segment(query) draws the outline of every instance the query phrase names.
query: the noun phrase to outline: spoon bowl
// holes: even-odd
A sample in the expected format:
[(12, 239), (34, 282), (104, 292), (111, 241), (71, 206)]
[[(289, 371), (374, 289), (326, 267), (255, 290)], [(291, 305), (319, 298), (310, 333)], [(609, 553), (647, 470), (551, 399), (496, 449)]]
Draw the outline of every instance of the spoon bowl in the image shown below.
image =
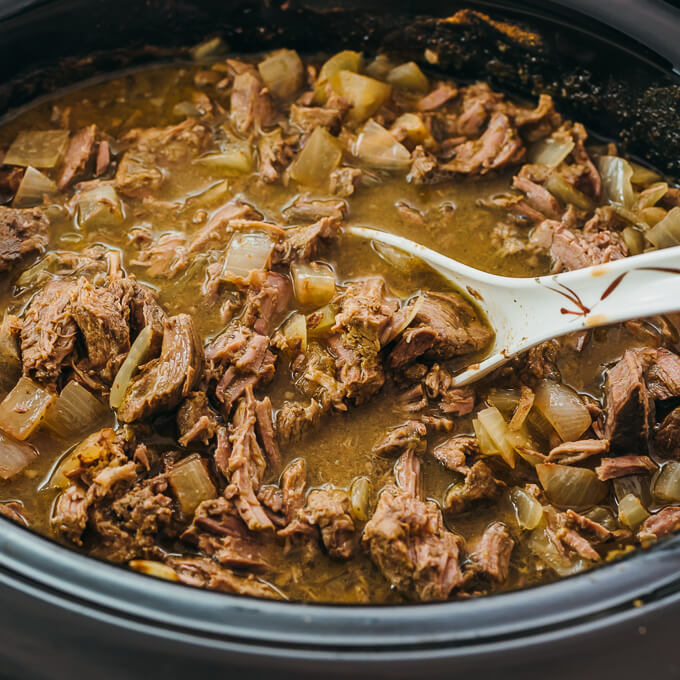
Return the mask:
[(350, 226), (345, 229), (345, 233), (394, 247), (425, 262), (469, 297), (484, 314), (496, 335), (487, 357), (453, 377), (454, 385), (461, 386), (474, 382), (519, 354), (547, 340), (574, 332), (638, 318), (680, 311), (680, 246), (624, 258), (573, 271), (539, 277), (517, 278), (494, 275), (465, 265), (413, 241), (394, 234), (366, 227)]

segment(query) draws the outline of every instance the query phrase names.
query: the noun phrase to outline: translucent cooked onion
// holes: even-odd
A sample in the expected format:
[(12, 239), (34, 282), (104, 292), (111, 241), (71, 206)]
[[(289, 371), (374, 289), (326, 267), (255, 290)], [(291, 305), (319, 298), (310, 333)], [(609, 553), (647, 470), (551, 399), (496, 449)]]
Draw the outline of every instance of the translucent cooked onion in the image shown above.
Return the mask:
[(190, 49), (191, 58), (195, 61), (199, 62), (213, 59), (225, 53), (229, 49), (221, 37), (215, 37), (199, 44)]
[(54, 195), (57, 191), (56, 184), (48, 177), (33, 167), (28, 167), (25, 172), (13, 201), (12, 205), (16, 208), (27, 208), (36, 206), (43, 203), (46, 197)]
[(112, 416), (111, 410), (103, 404), (87, 389), (75, 381), (70, 381), (63, 389), (58, 397), (49, 408), (44, 417), (43, 426), (51, 431), (63, 440), (69, 441), (100, 428), (111, 424)]
[(632, 161), (628, 161), (633, 171), (631, 178), (631, 181), (635, 184), (645, 186), (657, 181), (661, 180), (661, 176), (656, 172), (651, 170)]
[(401, 130), (405, 133), (409, 140), (415, 144), (420, 144), (431, 145), (434, 141), (430, 132), (419, 115), (412, 113), (404, 113), (396, 119), (396, 121), (392, 124), (391, 131)]
[(650, 514), (646, 509), (639, 498), (635, 495), (631, 493), (626, 495), (618, 502), (619, 518), (623, 524), (634, 530), (648, 518)]
[(283, 334), (294, 347), (299, 347), (300, 351), (305, 352), (307, 348), (307, 324), (305, 316), (299, 313), (295, 313), (284, 323), (281, 330)]
[(121, 225), (124, 220), (123, 208), (122, 203), (114, 187), (109, 184), (102, 184), (94, 188), (81, 193), (76, 196), (76, 202), (78, 210), (78, 223), (81, 228), (96, 229)]
[(598, 163), (599, 169), (602, 179), (602, 183), (606, 197), (610, 202), (622, 205), (627, 208), (631, 208), (635, 200), (635, 193), (632, 186), (631, 179), (633, 175), (633, 169), (628, 161), (616, 156), (600, 156)]
[(674, 246), (680, 244), (680, 207), (674, 207), (668, 212), (666, 216), (645, 233), (648, 241), (658, 248), (665, 248)]
[(655, 206), (666, 194), (668, 191), (668, 184), (664, 182), (658, 182), (648, 187), (639, 194), (634, 209), (637, 211), (643, 210), (647, 208)]
[(394, 65), (386, 55), (378, 55), (369, 63), (364, 67), (363, 72), (370, 77), (380, 80), (384, 80), (389, 72), (394, 68)]
[(418, 92), (425, 93), (429, 91), (429, 80), (415, 62), (411, 61), (397, 66), (390, 70), (386, 77), (387, 82), (398, 88)]
[(59, 163), (69, 138), (68, 130), (58, 130), (34, 131), (24, 131), (20, 132), (10, 147), (3, 160), (3, 164), (46, 169), (53, 168)]
[(477, 419), (488, 435), (493, 445), (499, 452), (505, 461), (510, 467), (514, 468), (515, 464), (515, 448), (508, 438), (509, 433), (506, 422), (498, 409), (492, 406), (478, 412)]
[(13, 388), (21, 376), (22, 370), (21, 360), (19, 356), (17, 341), (11, 327), (14, 322), (14, 318), (6, 312), (0, 325), (0, 398), (4, 398)]
[(371, 167), (389, 170), (407, 169), (411, 162), (410, 152), (400, 143), (383, 127), (371, 119), (365, 125), (357, 138), (354, 148), (354, 155), (361, 161)]
[(506, 388), (492, 388), (488, 394), (486, 400), (490, 405), (495, 407), (502, 413), (504, 417), (510, 417), (517, 406), (520, 398), (520, 391), (516, 389)]
[(573, 139), (563, 139), (547, 138), (534, 143), (529, 149), (528, 158), (530, 163), (544, 165), (551, 168), (556, 167), (566, 159), (572, 151), (575, 145)]
[(580, 508), (595, 505), (603, 499), (607, 492), (607, 484), (599, 480), (594, 472), (590, 469), (551, 463), (542, 463), (535, 466), (541, 484), (549, 500), (554, 504), (559, 506)]
[(335, 311), (332, 305), (329, 304), (309, 314), (306, 319), (308, 335), (312, 337), (319, 337), (327, 334), (335, 324)]
[(0, 430), (0, 478), (7, 480), (14, 476), (35, 460), (38, 455), (37, 451), (27, 442), (18, 441), (4, 432)]
[(528, 530), (534, 530), (539, 524), (543, 517), (543, 508), (541, 504), (535, 497), (518, 487), (513, 487), (510, 491), (510, 497), (519, 527)]
[(473, 429), (481, 452), (485, 455), (500, 455), (500, 450), (491, 438), (484, 427), (476, 417), (472, 422)]
[(544, 186), (548, 191), (565, 205), (572, 204), (582, 210), (590, 211), (594, 209), (595, 205), (592, 199), (582, 192), (574, 187), (567, 181), (557, 173), (551, 173), (546, 180)]
[(591, 424), (591, 418), (587, 408), (576, 393), (565, 385), (544, 379), (539, 385), (535, 392), (534, 406), (552, 426), (563, 441), (577, 441)]
[(653, 488), (653, 494), (657, 499), (667, 502), (680, 502), (680, 463), (672, 461), (664, 464), (654, 481)]
[(327, 184), (331, 172), (339, 165), (342, 158), (342, 151), (338, 142), (329, 132), (322, 127), (317, 127), (310, 135), (305, 144), (290, 167), (290, 177), (301, 184), (312, 186), (318, 186)]
[(302, 62), (296, 51), (288, 49), (283, 49), (272, 53), (258, 64), (258, 70), (265, 85), (274, 95), (280, 98), (288, 98), (295, 94), (303, 84), (304, 71)]
[(198, 454), (192, 454), (176, 465), (168, 474), (168, 480), (183, 513), (188, 516), (192, 516), (196, 508), (201, 502), (215, 498), (217, 494), (215, 487), (206, 468), (205, 464)]
[(333, 89), (342, 97), (350, 103), (351, 107), (347, 115), (348, 122), (355, 123), (360, 123), (366, 120), (376, 112), (391, 95), (391, 86), (375, 79), (347, 70), (341, 70), (331, 77), (329, 81)]
[(252, 148), (250, 144), (246, 142), (233, 142), (226, 145), (219, 152), (209, 153), (199, 157), (194, 162), (200, 165), (229, 174), (236, 175), (246, 174), (252, 171), (253, 165), (253, 157)]
[(643, 233), (634, 227), (628, 226), (623, 229), (622, 234), (627, 248), (630, 254), (633, 255), (641, 254), (645, 248), (645, 239)]
[(533, 530), (529, 538), (527, 545), (533, 554), (555, 571), (559, 576), (563, 577), (583, 571), (588, 565), (586, 561), (579, 557), (565, 555), (557, 549), (550, 539), (544, 527), (540, 526)]
[(305, 305), (321, 306), (329, 302), (336, 293), (336, 280), (334, 271), (327, 265), (320, 263), (293, 263), (290, 268), (292, 277), (295, 296), (300, 304)]
[(140, 364), (144, 362), (148, 354), (150, 348), (152, 336), (152, 330), (151, 326), (145, 326), (134, 341), (126, 358), (115, 376), (111, 390), (109, 402), (110, 407), (116, 409), (120, 406), (130, 381)]
[(267, 269), (274, 246), (274, 242), (266, 233), (239, 233), (234, 234), (229, 244), (225, 258), (222, 275), (226, 280), (240, 282), (247, 280), (252, 271)]
[(371, 486), (370, 480), (365, 475), (354, 479), (350, 488), (350, 493), (351, 511), (354, 518), (360, 521), (368, 521)]
[(318, 104), (325, 104), (328, 97), (326, 89), (330, 79), (337, 73), (342, 70), (355, 72), (359, 71), (362, 61), (362, 53), (350, 50), (346, 50), (338, 53), (329, 58), (322, 66), (319, 72), (315, 86), (314, 102)]
[(140, 573), (171, 581), (179, 581), (179, 578), (172, 568), (160, 562), (148, 560), (131, 560), (128, 564), (131, 568)]
[(16, 439), (23, 441), (33, 433), (41, 423), (47, 409), (57, 396), (45, 390), (31, 380), (25, 377), (21, 377), (15, 386), (0, 404), (0, 428)]
[[(389, 335), (390, 340), (388, 341), (381, 338), (381, 342), (385, 344), (400, 335), (413, 321), (421, 309), (425, 300), (422, 294), (413, 300), (408, 302), (406, 308), (402, 308), (404, 314), (399, 313), (393, 317), (393, 324), (390, 328)], [(395, 318), (398, 320), (394, 323)]]

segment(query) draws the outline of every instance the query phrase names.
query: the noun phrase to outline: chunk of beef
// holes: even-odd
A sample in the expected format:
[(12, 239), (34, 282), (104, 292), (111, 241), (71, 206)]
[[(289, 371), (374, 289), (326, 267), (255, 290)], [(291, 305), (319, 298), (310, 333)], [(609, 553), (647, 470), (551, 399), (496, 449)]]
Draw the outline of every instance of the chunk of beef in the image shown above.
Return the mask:
[(280, 174), (288, 165), (294, 156), (293, 150), (289, 141), (284, 139), (281, 128), (278, 127), (270, 133), (262, 135), (258, 141), (259, 171), (261, 176), (264, 181), (270, 183), (274, 182), (278, 179)]
[(273, 111), (270, 97), (255, 69), (248, 69), (236, 75), (233, 82), (230, 104), (232, 122), (237, 131), (243, 134), (252, 130), (260, 132), (264, 126), (268, 125), (271, 121)]
[(470, 555), (470, 559), (477, 572), (498, 583), (502, 583), (509, 577), (510, 559), (515, 543), (507, 527), (502, 522), (494, 522), (485, 530), (475, 551)]
[(680, 356), (666, 349), (660, 348), (645, 348), (636, 353), (643, 368), (647, 386), (651, 399), (663, 400), (680, 396)]
[(276, 244), (272, 258), (274, 263), (290, 263), (297, 260), (303, 261), (313, 259), (318, 253), (323, 245), (329, 243), (336, 238), (340, 227), (340, 221), (335, 217), (323, 217), (309, 226), (294, 227), (287, 229), (283, 240)]
[(87, 525), (89, 503), (86, 492), (79, 485), (70, 485), (57, 499), (51, 520), (52, 527), (67, 539), (77, 545), (82, 545), (81, 537)]
[(265, 558), (265, 548), (258, 535), (250, 532), (240, 516), (233, 501), (222, 497), (204, 501), (197, 507), (191, 526), (181, 536), (182, 540), (194, 544), (200, 552), (208, 555), (225, 567), (254, 571), (265, 571), (269, 566)]
[(571, 509), (566, 510), (566, 525), (570, 528), (576, 529), (585, 535), (588, 540), (594, 543), (602, 543), (614, 538), (614, 533), (606, 528), (602, 525), (585, 516), (578, 513)]
[(670, 506), (664, 508), (647, 518), (640, 527), (638, 534), (638, 538), (643, 541), (647, 540), (660, 538), (680, 529), (680, 507), (676, 506)]
[(47, 246), (49, 221), (40, 208), (18, 209), (0, 206), (0, 272), (9, 270), (21, 259), (26, 255), (42, 253)]
[(433, 449), (432, 454), (435, 458), (444, 464), (448, 469), (466, 474), (470, 471), (466, 461), (479, 453), (479, 445), (475, 437), (465, 436), (455, 436), (446, 440)]
[(269, 339), (264, 335), (259, 335), (247, 327), (239, 324), (232, 324), (229, 328), (206, 347), (205, 354), (212, 375), (218, 377), (214, 395), (223, 405), (223, 411), (228, 415), (236, 402), (245, 392), (247, 387), (266, 384), (274, 378), (276, 357), (269, 349)]
[(424, 451), (426, 444), (427, 429), (422, 422), (411, 420), (391, 430), (373, 446), (373, 453), (384, 456), (395, 457), (404, 453), (410, 450), (417, 452)]
[[(387, 580), (400, 592), (410, 598), (426, 601), (446, 599), (454, 589), (462, 584), (463, 578), (458, 561), (460, 539), (445, 528), (440, 510), (432, 501), (423, 502), (412, 493), (413, 485), (408, 483), (409, 491), (388, 485), (381, 493), (376, 510), (364, 529), (362, 542), (369, 552), (371, 558)], [(407, 455), (410, 462), (402, 467), (417, 468), (418, 463), (412, 451)]]
[(348, 197), (354, 194), (355, 189), (357, 188), (361, 181), (363, 174), (362, 169), (344, 166), (332, 171), (330, 175), (329, 190), (331, 194), (342, 197)]
[(171, 557), (166, 560), (166, 564), (174, 570), (180, 582), (190, 585), (230, 593), (243, 594), (255, 597), (263, 597), (275, 599), (281, 599), (281, 594), (270, 585), (256, 578), (253, 574), (241, 575), (219, 565), (211, 559), (198, 557)]
[(17, 502), (6, 502), (4, 503), (0, 503), (0, 515), (20, 525), (28, 527), (29, 523), (24, 513), (23, 506)]
[(567, 229), (560, 229), (553, 235), (550, 251), (554, 261), (569, 270), (573, 270), (624, 258), (629, 253), (621, 235), (610, 231), (601, 231), (596, 233), (574, 232)]
[(490, 120), (486, 129), (478, 140), (467, 141), (454, 148), (454, 159), (440, 166), (441, 170), (448, 173), (477, 176), (486, 174), (492, 171), (521, 163), (524, 159), (526, 150), (517, 132), (506, 115), (502, 113), (495, 113)]
[(343, 384), (338, 380), (335, 360), (326, 349), (316, 342), (310, 342), (305, 353), (299, 355), (293, 362), (291, 366), (293, 378), (297, 387), (305, 396), (312, 397), (319, 403), (324, 413), (332, 409), (336, 411), (346, 411), (347, 407), (344, 401), (346, 390)]
[(339, 221), (343, 220), (347, 215), (347, 203), (343, 200), (329, 200), (313, 199), (306, 195), (301, 195), (296, 198), (291, 205), (282, 212), (289, 222), (303, 221), (316, 222), (325, 218), (330, 218)]
[(513, 178), (513, 187), (526, 194), (527, 203), (539, 213), (541, 219), (558, 219), (562, 212), (558, 202), (547, 189), (534, 181), (523, 170)]
[(234, 504), (243, 520), (250, 530), (274, 529), (272, 523), (258, 500), (257, 495), (266, 466), (265, 458), (256, 436), (255, 427), (257, 421), (255, 400), (250, 386), (246, 389), (244, 398), (240, 401), (233, 418), (233, 429), (230, 439), (232, 450), (228, 461), (229, 483), (225, 495), (232, 497)]
[(256, 401), (255, 406), (256, 423), (255, 423), (257, 435), (268, 460), (270, 466), (274, 469), (279, 469), (281, 462), (281, 458), (273, 422), (273, 412), (270, 398), (268, 396), (260, 401)]
[(505, 484), (494, 477), (491, 470), (483, 461), (479, 460), (472, 465), (463, 482), (452, 487), (447, 491), (444, 503), (445, 509), (452, 513), (459, 513), (469, 508), (471, 504), (481, 500), (486, 500), (495, 498)]
[(291, 296), (291, 287), (288, 279), (277, 273), (264, 271), (252, 273), (242, 315), (240, 319), (241, 323), (253, 329), (258, 333), (264, 335), (269, 335), (272, 327), (280, 318), (287, 307)]
[(313, 399), (308, 403), (286, 401), (278, 412), (276, 418), (276, 429), (279, 441), (286, 443), (300, 439), (303, 434), (311, 427), (315, 426), (319, 421), (323, 411), (322, 407)]
[(673, 409), (664, 419), (657, 430), (654, 440), (654, 444), (656, 453), (665, 458), (676, 459), (680, 459), (680, 407)]
[(454, 293), (427, 292), (424, 296), (421, 304), (412, 322), (403, 333), (389, 356), (389, 362), (392, 368), (397, 369), (402, 367), (421, 356), (438, 360), (444, 360), (481, 349), (489, 343), (493, 336), (489, 328), (482, 323), (471, 305), (460, 296)]
[(591, 543), (591, 542), (570, 526), (573, 522), (566, 513), (558, 512), (552, 508), (546, 508), (545, 513), (547, 521), (546, 533), (553, 544), (561, 554), (566, 556), (568, 551), (574, 552), (585, 559), (592, 561), (600, 561), (600, 556)]
[(291, 122), (305, 132), (310, 132), (319, 127), (327, 128), (333, 133), (338, 133), (343, 116), (346, 112), (346, 108), (325, 107), (311, 106), (301, 106), (294, 103), (290, 109), (290, 118)]
[(406, 180), (415, 184), (427, 184), (434, 183), (441, 180), (443, 173), (440, 172), (437, 160), (434, 155), (425, 150), (422, 145), (417, 145), (411, 154), (412, 163)]
[(307, 476), (306, 463), (304, 458), (297, 458), (287, 466), (282, 475), (281, 479), (282, 501), (283, 514), (288, 524), (297, 516), (299, 511), (304, 507), (307, 481)]
[(21, 330), (21, 348), (24, 373), (40, 382), (55, 383), (61, 373), (62, 367), (74, 350), (78, 328), (72, 316), (72, 303), (77, 298), (78, 282), (65, 280), (56, 280), (49, 283), (34, 296), (26, 311)]
[(439, 400), (439, 408), (444, 413), (457, 416), (463, 416), (471, 413), (474, 407), (476, 398), (474, 389), (468, 386), (460, 388), (452, 388), (452, 377), (449, 371), (435, 362), (423, 380), (426, 393), (429, 398)]
[(169, 410), (177, 406), (197, 385), (203, 366), (203, 347), (191, 317), (187, 313), (168, 318), (165, 322), (161, 353), (160, 357), (145, 364), (129, 383), (118, 411), (119, 421), (128, 422), (147, 418), (160, 411)]
[(417, 103), (417, 109), (420, 111), (432, 111), (439, 108), (449, 101), (457, 96), (458, 92), (457, 88), (451, 86), (443, 83), (421, 98)]
[(318, 526), (324, 546), (331, 556), (340, 559), (347, 559), (351, 557), (354, 550), (355, 527), (350, 510), (351, 506), (349, 497), (345, 491), (330, 487), (324, 487), (310, 491), (306, 504), (299, 514), (300, 518), (310, 524)]
[(652, 417), (652, 407), (640, 364), (635, 352), (628, 350), (617, 364), (607, 371), (605, 386), (606, 410), (605, 437), (610, 440), (610, 447), (613, 452), (620, 452), (644, 450), (647, 445)]
[(60, 191), (64, 190), (79, 176), (84, 172), (95, 151), (96, 130), (96, 125), (92, 124), (76, 132), (70, 139), (67, 147), (64, 156), (57, 180), (57, 186)]
[(203, 227), (194, 233), (188, 245), (187, 252), (192, 253), (201, 252), (213, 248), (225, 246), (232, 233), (230, 224), (237, 220), (259, 220), (263, 216), (251, 206), (239, 200), (235, 199), (216, 210)]
[(605, 454), (609, 452), (610, 442), (606, 439), (586, 439), (573, 442), (564, 442), (552, 448), (546, 460), (552, 462), (568, 465), (580, 462), (592, 456)]
[(210, 405), (207, 397), (204, 392), (191, 392), (184, 400), (178, 410), (176, 418), (178, 429), (180, 436), (178, 440), (181, 445), (185, 447), (192, 443), (197, 442), (207, 445), (215, 435), (218, 425), (217, 414)]
[(600, 464), (595, 470), (599, 479), (603, 481), (629, 475), (640, 474), (644, 474), (656, 469), (656, 465), (648, 456), (627, 455), (614, 458), (603, 458)]
[(150, 234), (147, 241), (143, 243), (138, 255), (131, 263), (136, 266), (145, 268), (150, 277), (164, 277), (170, 279), (186, 269), (189, 263), (185, 250), (186, 236), (182, 233), (169, 232), (161, 234), (156, 240), (152, 240)]

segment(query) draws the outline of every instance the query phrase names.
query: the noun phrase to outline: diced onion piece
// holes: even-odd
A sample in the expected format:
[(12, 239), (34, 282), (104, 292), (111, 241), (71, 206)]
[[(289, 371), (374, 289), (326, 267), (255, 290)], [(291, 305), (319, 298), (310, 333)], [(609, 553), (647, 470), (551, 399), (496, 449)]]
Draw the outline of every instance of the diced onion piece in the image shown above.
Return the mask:
[(431, 145), (434, 141), (430, 132), (420, 116), (413, 113), (404, 113), (396, 119), (391, 128), (392, 131), (401, 130), (406, 134), (409, 140), (415, 144), (422, 144)]
[(298, 347), (303, 353), (307, 348), (307, 327), (305, 315), (299, 313), (295, 313), (283, 324), (282, 331), (283, 334), (293, 346)]
[(229, 174), (237, 175), (250, 173), (253, 167), (253, 159), (252, 148), (250, 144), (246, 142), (231, 142), (223, 146), (222, 151), (206, 154), (197, 158), (194, 162), (201, 165)]
[(516, 389), (492, 388), (488, 394), (486, 400), (490, 405), (495, 407), (502, 413), (504, 417), (510, 417), (520, 401), (520, 392)]
[(24, 131), (20, 132), (10, 147), (3, 160), (3, 164), (47, 169), (55, 167), (61, 158), (69, 138), (69, 130), (47, 130), (45, 131)]
[(669, 502), (680, 502), (680, 462), (666, 462), (656, 477), (653, 487), (653, 494), (658, 500)]
[(638, 214), (641, 220), (649, 227), (655, 226), (659, 222), (666, 217), (668, 211), (659, 206), (651, 206), (653, 207), (644, 208), (638, 211)]
[(412, 322), (418, 314), (424, 303), (424, 297), (421, 293), (415, 300), (409, 301), (406, 307), (401, 309), (405, 312), (402, 316), (401, 314), (393, 316), (393, 323), (396, 317), (397, 322), (392, 325), (389, 330), (389, 338), (393, 339), (399, 336)]
[(371, 119), (364, 126), (362, 132), (358, 135), (354, 149), (354, 155), (368, 166), (388, 170), (406, 169), (412, 163), (409, 151), (400, 143), (383, 127)]
[(603, 499), (607, 492), (607, 484), (599, 480), (592, 470), (585, 468), (549, 463), (542, 463), (535, 466), (541, 484), (549, 500), (555, 505), (569, 507), (586, 507), (595, 505)]
[(337, 73), (342, 70), (358, 72), (361, 66), (362, 56), (360, 52), (346, 50), (338, 53), (329, 58), (323, 65), (320, 70), (315, 85), (314, 101), (319, 104), (325, 104), (328, 97), (326, 90), (326, 86), (331, 78)]
[(21, 377), (16, 385), (0, 404), (0, 428), (18, 440), (24, 440), (32, 434), (41, 422), (47, 409), (57, 396), (43, 389), (27, 377)]
[(655, 206), (666, 194), (668, 190), (668, 184), (664, 182), (658, 182), (648, 187), (639, 194), (634, 208), (636, 211)]
[(354, 479), (350, 488), (350, 494), (351, 512), (354, 518), (360, 521), (368, 521), (371, 486), (371, 482), (365, 475)]
[(174, 570), (170, 567), (160, 562), (148, 560), (132, 560), (127, 564), (133, 569), (138, 572), (155, 577), (171, 581), (179, 581), (179, 578)]
[(42, 425), (50, 430), (60, 438), (67, 441), (83, 435), (110, 424), (112, 412), (103, 404), (88, 390), (72, 379), (63, 389), (58, 397), (52, 404), (47, 411)]
[(533, 530), (538, 526), (543, 517), (543, 508), (541, 504), (535, 497), (518, 487), (513, 487), (510, 491), (510, 498), (515, 511), (517, 522), (520, 528), (528, 530)]
[(544, 380), (539, 385), (535, 392), (534, 406), (549, 422), (563, 441), (577, 441), (591, 424), (591, 418), (588, 409), (575, 392), (567, 386), (548, 380)]
[(635, 193), (632, 186), (631, 179), (633, 175), (633, 169), (627, 161), (617, 156), (603, 156), (599, 158), (598, 164), (606, 197), (610, 202), (622, 205), (627, 208), (631, 208), (635, 200)]
[(548, 137), (535, 143), (529, 148), (528, 158), (530, 163), (544, 165), (551, 168), (557, 167), (567, 158), (572, 151), (575, 145), (574, 139), (557, 139)]
[(623, 229), (622, 233), (627, 249), (631, 255), (636, 255), (642, 253), (645, 248), (645, 239), (643, 233), (637, 229), (631, 226), (628, 226)]
[(0, 325), (0, 398), (2, 398), (11, 391), (21, 376), (22, 371), (22, 367), (18, 349), (17, 340), (12, 330), (12, 325), (14, 322), (12, 315), (6, 312)]
[(266, 270), (275, 244), (268, 235), (263, 233), (242, 233), (238, 232), (232, 238), (228, 247), (224, 263), (222, 275), (226, 280), (238, 282), (246, 281), (253, 270)]
[(588, 566), (588, 563), (581, 558), (572, 556), (567, 556), (560, 552), (552, 542), (549, 537), (544, 527), (540, 526), (532, 531), (527, 544), (532, 553), (556, 572), (559, 576), (563, 577), (580, 572)]
[(302, 305), (322, 306), (332, 299), (336, 291), (336, 281), (334, 272), (328, 265), (312, 262), (314, 263), (293, 263), (290, 268), (293, 282), (295, 297)]
[(613, 205), (613, 210), (621, 217), (637, 227), (646, 231), (648, 226), (639, 213), (617, 204)]
[(152, 330), (151, 326), (145, 326), (140, 332), (131, 347), (126, 358), (115, 376), (111, 390), (109, 404), (111, 408), (117, 409), (121, 404), (129, 383), (140, 364), (144, 362), (148, 354), (150, 348), (152, 336)]
[(661, 180), (661, 176), (656, 172), (629, 160), (628, 162), (633, 171), (631, 178), (631, 181), (635, 184), (645, 186), (657, 181)]
[(202, 42), (190, 49), (190, 54), (192, 59), (199, 62), (214, 58), (226, 52), (228, 48), (221, 37), (216, 37)]
[(476, 418), (472, 420), (472, 424), (476, 438), (478, 442), (480, 450), (483, 454), (488, 456), (493, 455), (499, 455), (500, 453), (499, 449), (493, 441), (480, 421)]
[(54, 195), (57, 191), (56, 184), (49, 178), (38, 170), (29, 166), (26, 170), (17, 191), (12, 204), (16, 208), (26, 208), (36, 206), (43, 203), (45, 198)]
[(276, 96), (284, 99), (292, 96), (299, 90), (303, 83), (303, 64), (296, 51), (288, 49), (281, 49), (267, 56), (263, 61), (258, 64), (258, 70), (266, 87)]
[(497, 408), (492, 406), (478, 412), (477, 419), (486, 431), (493, 444), (505, 461), (510, 467), (514, 468), (515, 464), (515, 449), (508, 439), (508, 430), (507, 425), (500, 412)]
[(425, 93), (429, 91), (429, 80), (415, 62), (411, 61), (395, 67), (387, 74), (386, 80), (392, 85), (398, 88), (412, 91)]
[(676, 206), (670, 210), (664, 218), (658, 222), (645, 234), (648, 241), (658, 248), (665, 248), (674, 246), (680, 244), (680, 207)]
[(391, 94), (391, 86), (375, 79), (346, 70), (341, 70), (330, 79), (330, 83), (334, 90), (351, 104), (347, 117), (348, 122), (359, 123), (364, 121), (374, 114), (381, 107)]
[(173, 467), (168, 474), (168, 480), (183, 513), (189, 516), (193, 514), (196, 508), (201, 502), (215, 498), (217, 493), (214, 485), (203, 461), (198, 454), (192, 454)]
[(389, 72), (394, 68), (394, 65), (386, 55), (379, 55), (364, 67), (363, 71), (366, 75), (379, 80), (384, 80)]
[(309, 314), (306, 319), (308, 336), (317, 337), (326, 335), (335, 324), (335, 311), (332, 305), (328, 304), (317, 310)]
[(302, 149), (298, 154), (290, 169), (290, 176), (296, 181), (306, 185), (325, 185), (328, 181), (331, 172), (339, 165), (342, 158), (342, 151), (338, 142), (324, 127), (317, 127), (310, 135)]
[(0, 478), (6, 480), (14, 476), (36, 459), (38, 453), (28, 442), (18, 441), (0, 430)]
[(78, 223), (81, 228), (97, 228), (119, 226), (124, 220), (122, 203), (114, 187), (109, 184), (103, 184), (77, 195), (76, 200), (78, 211)]
[(584, 516), (612, 531), (616, 530), (618, 528), (616, 519), (610, 509), (602, 506), (596, 506), (585, 513)]
[(646, 509), (639, 498), (635, 495), (631, 493), (623, 497), (618, 504), (619, 517), (620, 521), (631, 529), (634, 530), (648, 518), (650, 514)]
[(574, 187), (560, 175), (556, 173), (551, 173), (546, 180), (544, 184), (545, 188), (554, 196), (564, 204), (574, 204), (578, 209), (589, 211), (594, 209), (595, 205), (592, 199), (582, 192)]

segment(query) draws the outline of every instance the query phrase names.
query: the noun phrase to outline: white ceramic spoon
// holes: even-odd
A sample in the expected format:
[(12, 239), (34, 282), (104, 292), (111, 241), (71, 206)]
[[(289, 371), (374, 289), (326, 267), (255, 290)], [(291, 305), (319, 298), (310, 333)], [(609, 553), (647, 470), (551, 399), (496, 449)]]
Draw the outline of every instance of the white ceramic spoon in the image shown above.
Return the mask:
[(454, 377), (454, 384), (460, 386), (474, 382), (512, 357), (542, 342), (571, 332), (654, 315), (680, 311), (680, 246), (634, 256), (574, 271), (534, 278), (516, 278), (493, 275), (467, 266), (408, 239), (370, 228), (352, 226), (344, 229), (345, 233), (386, 244), (421, 259), (471, 297), (484, 312), (495, 333), (495, 339), (487, 357)]

